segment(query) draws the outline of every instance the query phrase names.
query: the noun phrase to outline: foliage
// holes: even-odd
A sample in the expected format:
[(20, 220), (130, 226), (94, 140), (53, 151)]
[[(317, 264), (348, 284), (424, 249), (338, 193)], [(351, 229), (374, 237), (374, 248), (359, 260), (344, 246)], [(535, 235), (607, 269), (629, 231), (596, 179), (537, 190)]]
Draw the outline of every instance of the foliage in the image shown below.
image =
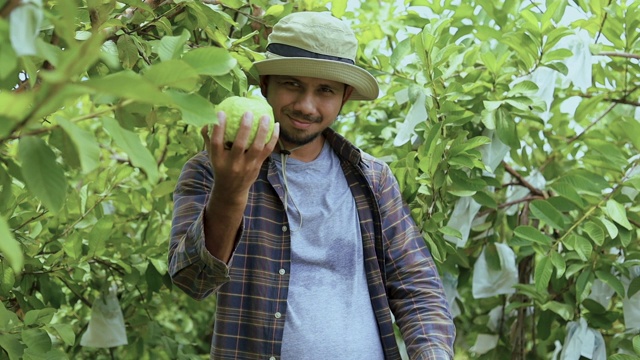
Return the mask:
[[(640, 189), (640, 6), (637, 1), (432, 1), (392, 2), (298, 1), (289, 3), (233, 0), (116, 1), (108, 0), (0, 0), (0, 301), (0, 359), (61, 358), (208, 358), (214, 300), (197, 302), (172, 289), (167, 273), (166, 254), (172, 208), (171, 193), (183, 163), (203, 147), (197, 129), (215, 120), (213, 107), (226, 97), (249, 93), (256, 79), (250, 62), (261, 58), (269, 29), (279, 18), (293, 11), (327, 10), (352, 22), (360, 41), (359, 62), (381, 82), (383, 94), (376, 102), (349, 102), (336, 127), (365, 150), (389, 161), (440, 269), (456, 314), (458, 356), (525, 359), (549, 358), (558, 344), (567, 345), (567, 325), (583, 320), (602, 337), (611, 358), (640, 355), (639, 321), (627, 314), (640, 295), (639, 211), (637, 194)], [(88, 325), (92, 306), (114, 283), (117, 287), (130, 344), (106, 350), (79, 346)], [(516, 290), (486, 294), (493, 276), (515, 268)], [(497, 340), (495, 348), (479, 349), (476, 338)], [(509, 261), (504, 245), (516, 259)], [(485, 282), (485, 297), (477, 297)]]

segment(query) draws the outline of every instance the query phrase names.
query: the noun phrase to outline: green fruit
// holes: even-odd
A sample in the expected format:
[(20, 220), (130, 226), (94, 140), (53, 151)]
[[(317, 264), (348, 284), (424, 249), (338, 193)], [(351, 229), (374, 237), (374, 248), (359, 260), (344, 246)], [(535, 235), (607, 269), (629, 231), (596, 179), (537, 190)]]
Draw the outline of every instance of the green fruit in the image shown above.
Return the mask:
[(268, 116), (270, 120), (270, 127), (267, 136), (266, 142), (270, 141), (274, 128), (274, 117), (272, 108), (266, 100), (262, 98), (252, 97), (247, 97), (233, 96), (227, 98), (220, 102), (216, 108), (216, 112), (221, 111), (225, 112), (226, 116), (226, 124), (224, 138), (225, 144), (234, 142), (238, 132), (242, 117), (245, 112), (252, 112), (254, 117), (250, 134), (247, 147), (252, 144), (254, 140), (260, 123), (259, 119), (264, 115)]

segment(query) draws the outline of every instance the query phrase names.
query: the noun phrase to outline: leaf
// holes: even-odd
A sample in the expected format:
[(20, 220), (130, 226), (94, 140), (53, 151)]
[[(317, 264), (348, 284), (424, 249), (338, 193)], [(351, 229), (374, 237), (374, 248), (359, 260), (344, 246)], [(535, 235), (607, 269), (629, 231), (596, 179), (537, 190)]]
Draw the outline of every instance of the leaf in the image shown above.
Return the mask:
[(9, 31), (12, 46), (17, 56), (28, 56), (37, 55), (36, 44), (40, 31), (41, 24), (44, 17), (41, 0), (23, 0), (20, 5), (9, 12), (10, 32)]
[(185, 62), (180, 60), (170, 60), (154, 64), (145, 70), (142, 76), (158, 87), (169, 87), (189, 91), (194, 90), (199, 79), (199, 76), (195, 69)]
[(618, 236), (619, 232), (618, 228), (610, 221), (603, 216), (599, 216), (598, 219), (604, 226), (606, 229), (609, 235), (612, 239), (614, 239)]
[(543, 310), (549, 310), (557, 314), (562, 318), (567, 321), (573, 319), (574, 313), (574, 308), (570, 304), (566, 304), (555, 301), (550, 301), (543, 304), (539, 307)]
[(166, 61), (180, 58), (180, 54), (181, 56), (185, 50), (185, 46), (186, 42), (190, 37), (190, 33), (187, 29), (183, 29), (183, 31), (180, 36), (163, 36), (158, 45), (156, 50), (161, 60), (162, 61)]
[(172, 99), (182, 114), (182, 119), (187, 123), (200, 128), (205, 125), (212, 124), (217, 124), (218, 121), (215, 109), (212, 103), (196, 93), (188, 94), (177, 91), (167, 91), (167, 93)]
[(154, 183), (157, 181), (159, 176), (156, 161), (151, 153), (142, 143), (137, 134), (121, 127), (115, 119), (107, 117), (103, 117), (102, 119), (105, 129), (111, 136), (115, 143), (128, 155), (132, 165), (136, 166), (143, 170), (149, 179), (149, 182)]
[(520, 149), (520, 141), (517, 132), (516, 128), (516, 124), (511, 115), (502, 107), (496, 111), (496, 133), (501, 141), (513, 149)]
[(613, 199), (609, 199), (606, 204), (606, 208), (604, 210), (608, 217), (623, 227), (628, 230), (632, 230), (633, 228), (628, 219), (626, 213), (625, 207)]
[(538, 92), (539, 88), (537, 84), (532, 81), (528, 80), (523, 81), (519, 82), (512, 87), (507, 94), (507, 97), (511, 97), (515, 95), (534, 95)]
[(89, 80), (81, 83), (84, 86), (94, 91), (93, 92), (101, 95), (106, 94), (122, 98), (138, 101), (155, 105), (166, 105), (171, 103), (171, 99), (148, 80), (137, 74), (129, 70), (124, 70), (101, 78)]
[(636, 355), (640, 355), (640, 335), (637, 335), (633, 337), (632, 342), (633, 348)]
[(3, 257), (7, 259), (14, 273), (21, 273), (24, 263), (23, 253), (19, 243), (14, 237), (5, 218), (0, 214), (0, 240), (0, 252)]
[(535, 200), (530, 203), (529, 207), (532, 214), (537, 218), (556, 229), (561, 230), (565, 228), (564, 217), (562, 213), (558, 211), (555, 207), (545, 200)]
[(438, 229), (439, 232), (445, 235), (451, 236), (456, 238), (458, 239), (462, 239), (462, 234), (457, 229), (447, 226), (443, 226)]
[(626, 297), (625, 296), (625, 290), (624, 286), (620, 280), (610, 272), (601, 270), (595, 271), (596, 277), (608, 285), (615, 290), (618, 295), (622, 298)]
[(237, 60), (225, 49), (216, 47), (202, 47), (189, 51), (183, 55), (182, 60), (191, 66), (197, 73), (201, 75), (220, 76), (228, 74), (237, 64)]
[(576, 281), (576, 296), (579, 303), (583, 301), (589, 294), (593, 283), (594, 277), (594, 273), (590, 270), (586, 270), (581, 272)]
[(100, 156), (100, 150), (98, 142), (93, 133), (84, 130), (60, 116), (56, 116), (55, 120), (62, 128), (70, 138), (78, 155), (83, 173), (86, 174), (94, 170), (99, 166)]
[(341, 18), (344, 14), (347, 7), (347, 0), (331, 0), (331, 11), (334, 16), (338, 18)]
[(534, 279), (536, 290), (540, 293), (547, 293), (547, 289), (553, 272), (553, 266), (552, 262), (549, 257), (542, 257), (536, 265), (534, 275)]
[(7, 353), (9, 360), (23, 360), (24, 345), (20, 342), (20, 335), (16, 334), (11, 334), (7, 333), (0, 336), (0, 348), (4, 350)]
[(58, 324), (51, 324), (51, 326), (57, 333), (63, 341), (67, 346), (73, 346), (75, 342), (75, 333), (72, 326), (69, 324), (56, 323)]
[(551, 245), (551, 239), (547, 236), (543, 234), (537, 229), (531, 226), (524, 225), (522, 226), (518, 226), (514, 231), (514, 235), (523, 240), (542, 245), (549, 246)]
[(26, 345), (28, 349), (34, 350), (38, 352), (45, 353), (50, 350), (52, 345), (51, 340), (47, 332), (42, 329), (37, 328), (33, 328), (22, 331), (22, 342)]
[(588, 221), (584, 226), (584, 230), (589, 236), (597, 245), (602, 246), (604, 242), (605, 236), (604, 229), (599, 225), (593, 221)]
[(542, 63), (546, 63), (555, 61), (559, 60), (563, 60), (572, 56), (573, 54), (571, 50), (564, 48), (559, 48), (543, 54), (541, 61)]
[(555, 251), (550, 252), (550, 258), (551, 262), (556, 269), (556, 278), (558, 278), (562, 277), (566, 270), (566, 263), (562, 255)]
[(629, 285), (627, 291), (627, 298), (630, 298), (637, 294), (640, 289), (640, 276), (635, 278), (629, 283)]
[(40, 138), (33, 136), (27, 136), (20, 139), (18, 149), (18, 156), (22, 164), (21, 171), (28, 188), (52, 213), (57, 213), (63, 206), (66, 195), (67, 184), (63, 169), (56, 163), (56, 156), (48, 145)]

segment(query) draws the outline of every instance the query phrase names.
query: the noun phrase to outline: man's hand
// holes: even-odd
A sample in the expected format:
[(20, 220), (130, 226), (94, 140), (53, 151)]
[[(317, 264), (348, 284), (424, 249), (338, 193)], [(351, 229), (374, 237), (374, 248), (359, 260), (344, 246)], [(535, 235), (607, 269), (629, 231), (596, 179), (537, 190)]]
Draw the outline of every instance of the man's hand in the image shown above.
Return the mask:
[(266, 116), (262, 117), (253, 144), (247, 148), (253, 117), (252, 112), (247, 112), (243, 115), (236, 139), (230, 148), (225, 148), (224, 139), (224, 134), (226, 122), (226, 115), (222, 111), (218, 115), (219, 123), (214, 126), (209, 137), (208, 126), (202, 127), (201, 132), (205, 142), (214, 175), (214, 184), (209, 201), (205, 208), (204, 219), (205, 245), (211, 254), (224, 262), (228, 263), (234, 248), (235, 240), (244, 212), (248, 198), (249, 189), (257, 178), (263, 162), (272, 152), (276, 146), (279, 134), (279, 123), (275, 124), (272, 136), (269, 142), (265, 143), (270, 127), (270, 121)]

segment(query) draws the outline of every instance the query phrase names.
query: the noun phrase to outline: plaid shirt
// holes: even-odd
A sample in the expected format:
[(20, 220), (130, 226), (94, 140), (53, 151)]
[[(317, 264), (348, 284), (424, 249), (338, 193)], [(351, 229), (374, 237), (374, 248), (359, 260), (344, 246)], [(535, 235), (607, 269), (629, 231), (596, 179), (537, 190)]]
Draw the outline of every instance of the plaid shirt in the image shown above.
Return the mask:
[[(184, 167), (174, 193), (174, 212), (169, 253), (169, 271), (174, 283), (195, 299), (203, 299), (213, 293), (217, 294), (216, 311), (210, 359), (279, 359), (286, 314), (290, 263), (290, 231), (283, 204), (284, 190), (278, 176), (275, 164), (269, 158), (264, 162), (258, 178), (251, 187), (235, 250), (228, 265), (212, 256), (205, 248), (202, 215), (214, 182), (212, 171), (206, 152), (202, 152), (188, 161)], [(367, 281), (386, 359), (401, 359), (393, 331), (392, 312), (404, 338), (411, 359), (440, 360), (452, 359), (455, 329), (437, 269), (421, 235), (402, 200), (397, 181), (386, 164), (361, 151), (331, 129), (327, 129), (325, 136), (341, 160), (342, 168), (355, 200), (360, 219)]]

